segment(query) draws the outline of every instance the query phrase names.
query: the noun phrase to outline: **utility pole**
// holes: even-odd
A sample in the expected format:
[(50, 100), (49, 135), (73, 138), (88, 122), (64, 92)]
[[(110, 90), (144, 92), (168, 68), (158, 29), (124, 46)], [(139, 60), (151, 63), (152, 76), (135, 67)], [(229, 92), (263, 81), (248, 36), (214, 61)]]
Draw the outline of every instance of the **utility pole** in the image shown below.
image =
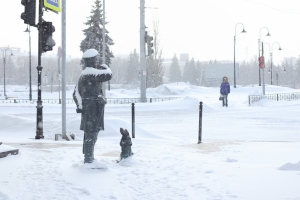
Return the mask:
[(62, 23), (61, 21), (62, 27), (62, 137), (65, 138), (66, 136), (66, 77), (65, 79), (66, 71), (66, 0), (62, 0)]
[[(265, 86), (264, 77), (264, 73), (265, 63), (262, 64), (264, 65), (262, 69), (261, 68), (262, 72), (262, 90), (264, 96), (265, 94)], [(262, 57), (264, 57), (264, 46), (262, 41)], [(263, 60), (264, 62), (264, 59)]]
[(58, 71), (59, 85), (59, 104), (61, 104), (61, 99), (60, 95), (61, 87), (61, 69), (60, 65), (61, 61), (60, 60), (62, 56), (62, 49), (59, 45), (58, 50)]
[[(105, 0), (103, 0), (103, 23), (102, 38), (102, 61), (104, 65), (105, 63), (105, 32), (106, 34), (105, 25)], [(104, 97), (106, 97), (106, 85), (103, 81), (102, 86), (102, 88)]]
[(146, 64), (145, 45), (145, 0), (140, 0), (140, 73), (141, 77), (140, 94), (141, 102), (146, 102)]

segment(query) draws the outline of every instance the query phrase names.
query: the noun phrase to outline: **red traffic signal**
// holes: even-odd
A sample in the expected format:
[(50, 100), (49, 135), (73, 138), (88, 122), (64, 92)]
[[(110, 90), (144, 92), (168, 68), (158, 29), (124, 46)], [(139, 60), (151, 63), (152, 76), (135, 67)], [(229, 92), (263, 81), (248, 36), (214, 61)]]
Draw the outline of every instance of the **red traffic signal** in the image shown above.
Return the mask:
[(264, 56), (260, 56), (262, 57), (259, 57), (259, 66), (260, 68), (264, 68), (265, 67), (264, 60)]

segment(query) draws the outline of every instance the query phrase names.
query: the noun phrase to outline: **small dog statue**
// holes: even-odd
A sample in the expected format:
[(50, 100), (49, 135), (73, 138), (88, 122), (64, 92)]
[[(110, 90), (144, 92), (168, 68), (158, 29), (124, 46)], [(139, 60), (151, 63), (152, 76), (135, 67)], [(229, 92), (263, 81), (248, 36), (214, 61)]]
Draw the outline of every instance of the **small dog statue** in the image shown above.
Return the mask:
[(132, 155), (133, 155), (131, 148), (132, 144), (132, 142), (128, 131), (127, 130), (127, 129), (120, 128), (120, 132), (122, 135), (122, 137), (120, 143), (121, 149), (122, 151), (120, 155), (120, 160), (124, 159)]

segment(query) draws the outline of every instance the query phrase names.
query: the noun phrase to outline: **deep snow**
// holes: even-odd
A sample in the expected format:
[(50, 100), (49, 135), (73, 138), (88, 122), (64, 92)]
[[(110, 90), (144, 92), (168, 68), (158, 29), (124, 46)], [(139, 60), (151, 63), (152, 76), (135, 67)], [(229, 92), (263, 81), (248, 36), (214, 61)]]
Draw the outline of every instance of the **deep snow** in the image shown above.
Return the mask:
[[(151, 103), (135, 103), (136, 117), (136, 138), (132, 139), (134, 156), (117, 163), (121, 148), (119, 144), (121, 138), (120, 127), (127, 128), (131, 134), (131, 104), (108, 104), (105, 109), (105, 131), (101, 131), (95, 149), (96, 162), (91, 165), (83, 165), (82, 142), (83, 132), (79, 130), (80, 115), (75, 112), (76, 104), (67, 104), (67, 132), (76, 134), (76, 141), (54, 141), (54, 135), (61, 132), (61, 105), (43, 103), (44, 139), (35, 141), (36, 103), (0, 104), (0, 143), (0, 149), (18, 148), (20, 153), (0, 159), (0, 200), (61, 199), (65, 200), (82, 199), (118, 199), (122, 200), (159, 199), (181, 200), (216, 199), (260, 199), (265, 200), (300, 199), (300, 153), (300, 101), (277, 101), (263, 100), (250, 106), (248, 104), (248, 94), (261, 94), (261, 87), (255, 86), (231, 88), (229, 99), (229, 107), (222, 107), (219, 99), (219, 88), (200, 87), (182, 83), (175, 83), (147, 89), (147, 97), (178, 96), (183, 98), (170, 101)], [(139, 97), (139, 90), (113, 89), (107, 92), (107, 97)], [(23, 86), (7, 86), (7, 95), (28, 98), (28, 89)], [(266, 93), (287, 93), (300, 91), (288, 88), (266, 85)], [(202, 143), (198, 144), (199, 101), (203, 101)], [(43, 92), (42, 98), (58, 98), (58, 93)], [(72, 99), (73, 85), (67, 92), (67, 97)], [(89, 169), (96, 166), (103, 169)], [(36, 97), (35, 91), (32, 97)]]

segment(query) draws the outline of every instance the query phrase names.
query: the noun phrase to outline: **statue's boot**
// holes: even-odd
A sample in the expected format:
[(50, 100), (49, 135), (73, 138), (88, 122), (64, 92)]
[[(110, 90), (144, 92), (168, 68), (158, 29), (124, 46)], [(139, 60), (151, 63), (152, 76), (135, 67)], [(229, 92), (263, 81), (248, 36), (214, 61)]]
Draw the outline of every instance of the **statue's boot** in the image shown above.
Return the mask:
[(94, 135), (93, 133), (85, 132), (84, 141), (84, 163), (92, 163), (94, 159), (93, 150), (94, 152)]

